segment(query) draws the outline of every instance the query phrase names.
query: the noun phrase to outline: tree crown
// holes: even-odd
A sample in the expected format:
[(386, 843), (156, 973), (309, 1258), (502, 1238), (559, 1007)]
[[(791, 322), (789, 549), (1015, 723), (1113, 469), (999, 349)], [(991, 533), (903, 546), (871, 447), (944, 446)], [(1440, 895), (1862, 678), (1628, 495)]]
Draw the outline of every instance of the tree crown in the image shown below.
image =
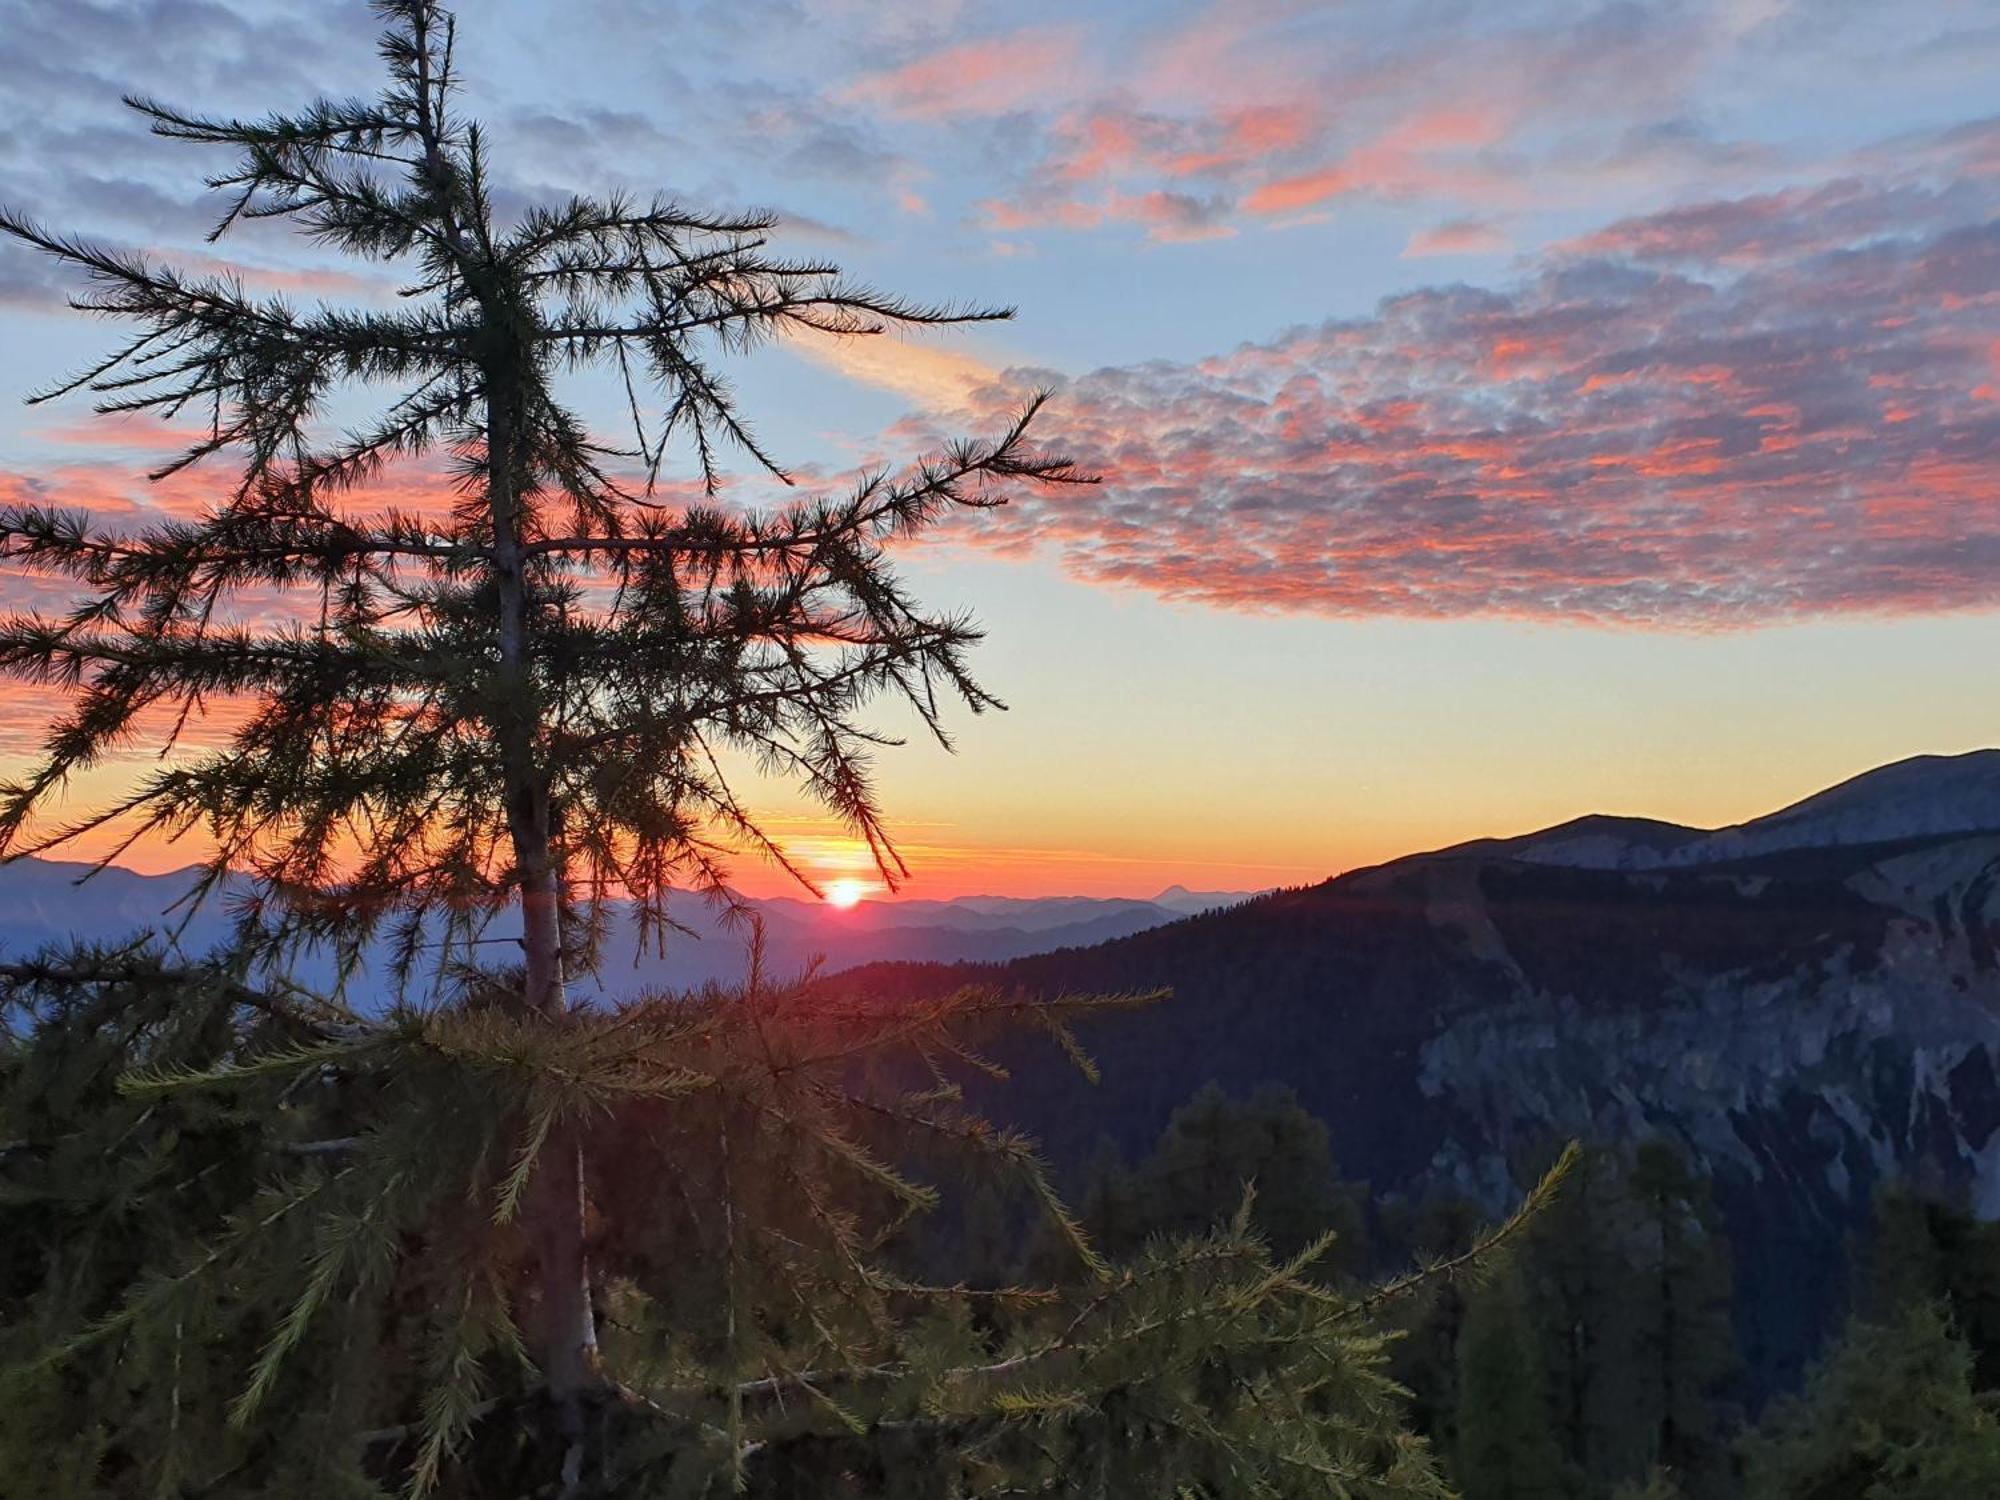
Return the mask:
[[(497, 221), (483, 132), (457, 110), (452, 18), (431, 0), (378, 0), (389, 85), (377, 100), (325, 101), (261, 120), (210, 118), (133, 97), (157, 135), (241, 153), (209, 183), (229, 197), (214, 237), (247, 219), (282, 218), (311, 240), (410, 272), (395, 309), (298, 308), (225, 277), (192, 277), (0, 213), (0, 229), (80, 269), (92, 287), (75, 305), (136, 328), (109, 356), (36, 398), (89, 391), (100, 411), (202, 419), (202, 432), (154, 478), (223, 457), (241, 467), (202, 514), (117, 533), (76, 512), (30, 506), (0, 510), (0, 556), (80, 586), (66, 615), (19, 614), (0, 624), (0, 670), (72, 693), (33, 770), (0, 790), (0, 851), (33, 853), (112, 827), (124, 840), (207, 834), (207, 893), (233, 869), (255, 878), (248, 927), (356, 953), (390, 921), (401, 967), (427, 942), (465, 943), (535, 875), (522, 850), (544, 847), (562, 898), (598, 918), (607, 894), (630, 893), (655, 936), (676, 883), (727, 898), (727, 854), (748, 847), (785, 861), (723, 770), (733, 755), (797, 782), (865, 842), (890, 880), (905, 872), (884, 827), (870, 772), (872, 700), (899, 699), (942, 741), (944, 705), (996, 706), (965, 663), (978, 632), (965, 616), (927, 611), (897, 579), (887, 549), (957, 507), (998, 504), (1008, 482), (1076, 483), (1072, 466), (1027, 444), (1037, 397), (996, 440), (961, 443), (900, 473), (868, 472), (849, 491), (752, 511), (718, 499), (724, 448), (785, 479), (743, 416), (716, 359), (795, 332), (844, 337), (1008, 315), (1008, 310), (916, 303), (851, 283), (832, 265), (771, 252), (772, 215), (709, 216), (670, 201), (580, 197)], [(63, 822), (44, 813), (70, 779), (136, 738), (170, 748), (224, 696), (249, 705), (223, 742), (164, 763), (113, 804)], [(562, 394), (566, 373), (606, 366), (621, 381), (633, 425), (624, 445), (601, 442)], [(391, 466), (441, 457), (443, 507), (363, 509), (366, 488)], [(381, 400), (372, 422), (329, 434), (329, 406), (358, 393)], [(677, 440), (691, 448), (699, 483), (663, 489), (660, 475)], [(566, 923), (570, 962), (591, 961), (600, 921)]]

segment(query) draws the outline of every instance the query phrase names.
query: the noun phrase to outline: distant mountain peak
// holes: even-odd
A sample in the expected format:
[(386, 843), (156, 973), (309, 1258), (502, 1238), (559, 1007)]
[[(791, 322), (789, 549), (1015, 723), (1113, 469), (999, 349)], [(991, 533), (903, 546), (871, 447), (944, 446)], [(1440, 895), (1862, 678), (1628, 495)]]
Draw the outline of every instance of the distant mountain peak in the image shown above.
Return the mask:
[(1709, 830), (1638, 818), (1589, 816), (1526, 835), (1411, 856), (1191, 921), (976, 970), (872, 967), (843, 980), (857, 991), (923, 996), (976, 982), (1037, 995), (1171, 991), (1159, 1011), (1094, 1022), (1090, 1050), (1105, 1063), (1101, 1082), (1047, 1071), (1012, 1117), (1073, 1170), (1106, 1137), (1129, 1154), (1156, 1139), (1173, 1104), (1210, 1080), (1237, 1097), (1277, 1080), (1323, 1120), (1346, 1173), (1419, 1204), (1438, 1192), (1466, 1196), (1494, 1215), (1519, 1199), (1518, 1169), (1556, 1140), (1670, 1143), (1710, 1179), (1722, 1220), (1748, 1252), (1736, 1266), (1753, 1381), (1794, 1380), (1845, 1285), (1844, 1251), (1883, 1181), (1930, 1183), (2000, 1220), (2000, 751), (1899, 761), (1732, 828)]
[(1688, 868), (1791, 850), (1855, 846), (2000, 831), (2000, 749), (1981, 749), (1954, 755), (1919, 755), (1871, 769), (1766, 815), (1721, 829), (1703, 830), (1642, 818), (1590, 815), (1513, 839), (1478, 841), (1447, 853), (1485, 852), (1533, 863), (1578, 868), (1637, 870)]
[(1176, 883), (1152, 898), (1151, 904), (1184, 915), (1194, 915), (1224, 907), (1234, 906), (1252, 898), (1258, 892), (1206, 891), (1192, 891), (1184, 885)]

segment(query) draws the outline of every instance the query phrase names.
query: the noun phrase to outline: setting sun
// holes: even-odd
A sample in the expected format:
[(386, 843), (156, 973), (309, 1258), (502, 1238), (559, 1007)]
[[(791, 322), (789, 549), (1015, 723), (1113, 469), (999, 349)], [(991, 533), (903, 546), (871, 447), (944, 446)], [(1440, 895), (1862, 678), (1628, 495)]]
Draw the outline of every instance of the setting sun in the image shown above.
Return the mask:
[(840, 909), (852, 909), (866, 896), (868, 888), (866, 883), (858, 879), (844, 878), (829, 882), (825, 889), (825, 898), (828, 904)]

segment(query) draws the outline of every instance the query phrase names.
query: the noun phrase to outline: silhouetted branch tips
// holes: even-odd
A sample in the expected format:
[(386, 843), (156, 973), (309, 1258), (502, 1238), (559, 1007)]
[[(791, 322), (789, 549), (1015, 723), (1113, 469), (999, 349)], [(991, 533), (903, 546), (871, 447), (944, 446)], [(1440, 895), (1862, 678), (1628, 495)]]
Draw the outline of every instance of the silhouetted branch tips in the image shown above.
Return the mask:
[[(692, 855), (693, 815), (770, 854), (702, 744), (748, 751), (769, 769), (796, 776), (865, 843), (892, 887), (906, 872), (877, 814), (863, 713), (883, 694), (904, 700), (947, 747), (941, 700), (999, 708), (964, 663), (979, 634), (964, 618), (925, 614), (894, 579), (885, 547), (960, 509), (1004, 504), (1006, 485), (1088, 482), (1069, 461), (1027, 446), (1041, 391), (995, 441), (956, 444), (898, 476), (866, 475), (846, 498), (812, 498), (771, 513), (648, 502), (610, 472), (552, 384), (561, 369), (610, 360), (622, 378), (649, 491), (673, 437), (689, 440), (707, 494), (721, 485), (719, 441), (788, 479), (745, 422), (710, 358), (796, 326), (846, 337), (889, 326), (988, 320), (1011, 310), (906, 301), (843, 281), (833, 265), (770, 255), (771, 214), (716, 215), (615, 196), (534, 209), (503, 236), (484, 210), (481, 136), (448, 118), (448, 21), (422, 7), (390, 7), (383, 49), (392, 85), (377, 104), (320, 101), (298, 115), (216, 119), (135, 95), (129, 101), (164, 138), (240, 149), (243, 162), (215, 181), (235, 197), (226, 217), (275, 216), (356, 255), (418, 262), (417, 293), (401, 311), (296, 310), (219, 277), (193, 280), (4, 214), (0, 229), (84, 270), (100, 290), (91, 306), (139, 325), (126, 346), (55, 389), (95, 392), (104, 411), (208, 418), (157, 480), (229, 452), (243, 461), (233, 494), (202, 516), (119, 533), (78, 515), (16, 509), (0, 516), (0, 555), (94, 591), (65, 622), (18, 618), (0, 627), (0, 667), (81, 691), (84, 708), (50, 736), (44, 760), (0, 808), (0, 835), (15, 849), (53, 849), (103, 824), (87, 818), (29, 836), (46, 798), (163, 713), (180, 745), (214, 697), (270, 693), (269, 705), (222, 752), (155, 780), (111, 817), (149, 837), (199, 826), (283, 890), (313, 890), (314, 918), (287, 917), (317, 940), (471, 890), (491, 909), (512, 895), (489, 856), (508, 836), (483, 791), (468, 666), (489, 657), (494, 622), (471, 607), (484, 579), (506, 572), (486, 497), (498, 476), (488, 430), (497, 381), (516, 393), (507, 520), (522, 558), (529, 676), (563, 672), (587, 690), (536, 690), (562, 713), (538, 730), (545, 782), (576, 806), (572, 880), (586, 888), (710, 877), (711, 859)], [(438, 520), (355, 511), (350, 500), (398, 460), (450, 453), (466, 502)], [(231, 600), (253, 587), (319, 597), (315, 624), (273, 632), (233, 623)], [(334, 393), (352, 382), (405, 386), (377, 419), (331, 441), (317, 431)], [(325, 883), (332, 843), (366, 828), (361, 855), (381, 894)], [(392, 810), (420, 798), (461, 836), (425, 839)], [(611, 586), (609, 614), (576, 611), (577, 589)], [(278, 809), (261, 793), (279, 785), (313, 800)], [(632, 770), (612, 777), (585, 761), (614, 754)], [(493, 338), (504, 308), (512, 334), (504, 360)], [(329, 755), (327, 775), (301, 776), (307, 758)]]
[(1562, 1193), (1584, 1158), (1581, 1143), (1572, 1139), (1505, 1222), (1478, 1235), (1465, 1251), (1418, 1266), (1416, 1270), (1378, 1286), (1357, 1304), (1357, 1312), (1365, 1314), (1439, 1284), (1460, 1279), (1480, 1280), (1498, 1272), (1511, 1248)]

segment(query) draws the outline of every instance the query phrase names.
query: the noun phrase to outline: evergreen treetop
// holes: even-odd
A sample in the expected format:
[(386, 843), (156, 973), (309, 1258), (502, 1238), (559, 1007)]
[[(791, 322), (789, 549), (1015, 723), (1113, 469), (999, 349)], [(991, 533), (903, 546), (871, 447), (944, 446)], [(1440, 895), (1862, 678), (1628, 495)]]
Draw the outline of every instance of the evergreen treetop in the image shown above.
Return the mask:
[[(889, 693), (942, 739), (944, 701), (993, 706), (965, 663), (978, 632), (965, 617), (925, 610), (897, 579), (885, 549), (956, 507), (998, 504), (1008, 482), (1077, 483), (1072, 466), (1027, 445), (1036, 401), (1002, 434), (768, 513), (719, 502), (725, 449), (784, 479), (741, 411), (716, 359), (799, 330), (844, 337), (1008, 315), (1009, 311), (916, 303), (851, 283), (833, 265), (774, 253), (771, 215), (708, 215), (670, 201), (578, 196), (498, 222), (483, 131), (460, 113), (452, 16), (428, 0), (380, 0), (386, 92), (256, 120), (214, 119), (138, 97), (128, 101), (166, 138), (239, 153), (210, 183), (229, 197), (213, 238), (248, 219), (283, 219), (311, 240), (405, 272), (396, 308), (300, 308), (0, 215), (0, 229), (80, 270), (92, 288), (76, 305), (134, 328), (110, 355), (36, 399), (89, 391), (100, 411), (198, 420), (203, 428), (156, 478), (216, 459), (237, 465), (202, 515), (121, 533), (77, 513), (27, 505), (0, 511), (0, 557), (78, 585), (68, 614), (14, 616), (0, 626), (0, 671), (73, 694), (32, 772), (0, 792), (0, 850), (43, 851), (105, 826), (132, 840), (205, 833), (211, 884), (233, 871), (256, 877), (248, 913), (275, 936), (335, 942), (350, 960), (388, 922), (405, 966), (425, 940), (459, 952), (484, 922), (524, 900), (530, 1004), (559, 1009), (557, 966), (593, 962), (595, 925), (568, 912), (627, 895), (657, 929), (675, 883), (727, 896), (725, 850), (745, 844), (784, 859), (719, 768), (730, 751), (796, 780), (863, 839), (893, 882), (901, 871), (872, 787), (865, 706)], [(157, 725), (167, 746), (225, 694), (255, 705), (224, 745), (157, 770), (115, 804), (69, 822), (39, 816), (73, 777)], [(593, 435), (564, 395), (564, 376), (595, 365), (621, 380), (633, 427), (620, 446)], [(367, 487), (392, 466), (442, 456), (443, 512), (367, 509)], [(686, 438), (708, 499), (657, 488), (674, 442)], [(379, 397), (378, 415), (348, 432), (329, 430), (336, 400)], [(284, 624), (240, 606), (251, 593), (279, 595)]]

